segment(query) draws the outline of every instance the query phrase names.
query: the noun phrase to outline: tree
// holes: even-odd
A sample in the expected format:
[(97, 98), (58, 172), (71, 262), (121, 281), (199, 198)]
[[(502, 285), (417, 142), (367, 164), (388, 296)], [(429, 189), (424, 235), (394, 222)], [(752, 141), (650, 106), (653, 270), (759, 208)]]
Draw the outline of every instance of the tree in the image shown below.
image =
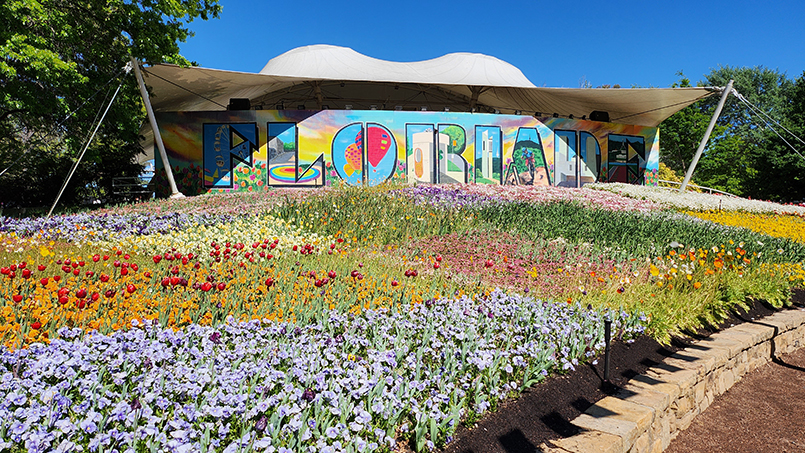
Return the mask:
[[(791, 165), (790, 158), (780, 159), (784, 152), (779, 146), (775, 145), (776, 136), (763, 125), (762, 119), (736, 97), (730, 94), (706, 148), (698, 164), (694, 175), (700, 184), (739, 195), (783, 201), (792, 201), (791, 193), (782, 182), (781, 174), (788, 170), (799, 171)], [(726, 86), (729, 80), (734, 80), (734, 88), (756, 107), (774, 118), (781, 119), (790, 117), (792, 93), (794, 93), (794, 83), (778, 71), (762, 67), (748, 68), (734, 68), (726, 66), (715, 69), (698, 86)], [(685, 173), (719, 100), (719, 96), (711, 96), (681, 110), (660, 125), (661, 143), (661, 160), (676, 172)], [(690, 86), (690, 81), (680, 73), (681, 80), (673, 86)]]
[[(759, 198), (788, 202), (805, 202), (805, 143), (798, 140), (805, 140), (805, 71), (791, 86), (787, 100), (787, 114), (779, 120), (781, 125), (770, 123), (778, 135), (768, 127), (764, 129), (765, 138), (763, 146), (759, 146), (755, 154), (756, 175), (749, 183), (750, 191)], [(789, 134), (786, 129), (793, 134)]]
[[(664, 121), (660, 126), (661, 159), (666, 165), (677, 174), (684, 175), (689, 166), (710, 119), (707, 106), (700, 102), (684, 108)], [(679, 71), (680, 80), (672, 85), (673, 88), (692, 87), (691, 82), (683, 73)], [(722, 126), (719, 130), (714, 131), (715, 136), (720, 135), (726, 129)]]
[[(218, 17), (221, 7), (212, 0), (7, 0), (0, 6), (0, 84), (0, 171), (11, 167), (0, 179), (0, 200), (7, 206), (43, 206), (52, 202), (69, 170), (96, 123), (96, 118), (125, 73), (123, 69), (132, 55), (143, 62), (189, 64), (179, 53), (178, 43), (192, 36), (186, 25), (197, 18)], [(107, 117), (62, 198), (64, 204), (75, 204), (84, 199), (108, 201), (112, 199), (112, 178), (116, 176), (137, 176), (143, 168), (133, 159), (140, 153), (138, 132), (145, 114), (133, 74), (127, 77)]]

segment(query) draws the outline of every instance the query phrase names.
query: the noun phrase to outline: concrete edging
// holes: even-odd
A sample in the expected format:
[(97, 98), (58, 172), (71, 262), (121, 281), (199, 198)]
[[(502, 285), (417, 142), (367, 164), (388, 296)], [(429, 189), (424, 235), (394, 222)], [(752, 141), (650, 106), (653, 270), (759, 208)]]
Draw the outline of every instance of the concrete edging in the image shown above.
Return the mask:
[(760, 320), (742, 324), (726, 329), (677, 352), (663, 362), (631, 380), (616, 395), (603, 398), (570, 423), (582, 429), (581, 434), (541, 444), (537, 450), (543, 453), (583, 453), (594, 452), (617, 453), (660, 453), (666, 449), (679, 432), (687, 428), (694, 418), (747, 373), (767, 363), (778, 355), (792, 352), (805, 345), (805, 309), (791, 309), (776, 313)]

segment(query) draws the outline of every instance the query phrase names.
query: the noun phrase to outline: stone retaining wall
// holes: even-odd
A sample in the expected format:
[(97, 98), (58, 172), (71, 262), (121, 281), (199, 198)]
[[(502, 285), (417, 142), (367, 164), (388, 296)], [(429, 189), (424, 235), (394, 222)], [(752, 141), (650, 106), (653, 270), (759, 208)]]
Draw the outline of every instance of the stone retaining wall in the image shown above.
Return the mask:
[(583, 430), (580, 434), (540, 445), (538, 451), (545, 453), (584, 453), (593, 452), (616, 453), (658, 453), (664, 451), (675, 436), (689, 426), (694, 418), (747, 373), (770, 361), (778, 355), (792, 352), (805, 345), (805, 310), (793, 309), (779, 312), (760, 320), (735, 326), (717, 333), (678, 352), (645, 373), (632, 379), (620, 392), (599, 401), (571, 422)]

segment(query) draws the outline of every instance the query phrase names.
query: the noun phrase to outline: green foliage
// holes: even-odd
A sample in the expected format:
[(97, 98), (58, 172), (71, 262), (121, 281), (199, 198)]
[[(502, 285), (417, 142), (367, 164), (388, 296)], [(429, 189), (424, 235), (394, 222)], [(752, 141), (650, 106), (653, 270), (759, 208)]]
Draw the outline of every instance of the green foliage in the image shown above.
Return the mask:
[[(765, 125), (762, 117), (754, 113), (735, 96), (729, 96), (703, 155), (696, 169), (695, 175), (700, 184), (743, 196), (781, 201), (800, 201), (805, 199), (805, 159), (795, 153)], [(726, 86), (729, 80), (734, 80), (734, 88), (751, 103), (801, 137), (805, 124), (805, 118), (794, 114), (798, 104), (805, 104), (800, 86), (805, 85), (803, 78), (793, 82), (780, 72), (763, 67), (737, 68), (725, 66), (713, 70), (699, 86)], [(719, 101), (719, 96), (711, 96), (681, 110), (661, 124), (661, 160), (680, 175), (686, 171)], [(680, 73), (681, 80), (673, 85), (679, 87), (691, 86), (690, 80)], [(792, 136), (786, 135), (788, 142), (795, 142)], [(775, 129), (782, 132), (782, 128), (774, 125)]]
[[(185, 25), (196, 18), (217, 17), (221, 9), (216, 0), (156, 0), (152, 1), (96, 0), (8, 0), (0, 4), (0, 77), (3, 87), (0, 98), (0, 171), (10, 166), (10, 170), (0, 178), (0, 199), (5, 205), (38, 206), (51, 203), (117, 85), (131, 56), (150, 63), (170, 62), (188, 64), (179, 54), (178, 44), (192, 34)], [(134, 160), (140, 152), (138, 132), (144, 116), (138, 89), (133, 75), (129, 75), (99, 132), (86, 154), (63, 198), (64, 204), (75, 204), (85, 200), (110, 200), (113, 176), (137, 176), (143, 168)]]
[(709, 222), (699, 221), (686, 215), (664, 212), (643, 213), (631, 211), (615, 211), (586, 208), (576, 203), (559, 202), (538, 206), (527, 203), (511, 203), (483, 208), (478, 211), (478, 219), (506, 231), (521, 233), (533, 237), (547, 239), (561, 238), (572, 243), (592, 243), (606, 255), (618, 261), (634, 258), (648, 258), (663, 254), (672, 242), (684, 243), (685, 247), (708, 248), (718, 244), (726, 244), (731, 240), (735, 242), (745, 242), (748, 251), (761, 253), (761, 261), (805, 260), (805, 245), (786, 239), (773, 237), (738, 228), (726, 227)]
[[(664, 121), (660, 126), (660, 147), (661, 161), (667, 165), (673, 171), (681, 175), (685, 174), (691, 162), (696, 150), (709, 122), (711, 115), (701, 103), (697, 103), (681, 110)], [(673, 84), (672, 87), (686, 88), (692, 86), (690, 81), (683, 73), (679, 71), (680, 81)], [(723, 133), (725, 128), (721, 127), (713, 132), (713, 136), (719, 136)]]

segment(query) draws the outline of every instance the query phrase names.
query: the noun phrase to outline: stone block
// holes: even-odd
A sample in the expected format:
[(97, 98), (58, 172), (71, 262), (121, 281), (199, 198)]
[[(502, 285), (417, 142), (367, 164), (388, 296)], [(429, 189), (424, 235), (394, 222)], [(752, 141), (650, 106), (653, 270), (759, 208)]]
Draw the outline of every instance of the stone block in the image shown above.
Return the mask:
[(720, 333), (717, 333), (707, 338), (699, 341), (693, 346), (702, 349), (722, 348), (727, 349), (729, 358), (737, 355), (745, 348), (743, 342), (727, 338)]
[(675, 414), (677, 418), (681, 418), (685, 414), (692, 410), (695, 406), (692, 396), (685, 396), (677, 399), (671, 403), (671, 408)]
[(658, 378), (648, 376), (644, 374), (635, 377), (630, 380), (628, 384), (641, 388), (660, 393), (665, 393), (668, 397), (669, 403), (677, 398), (680, 394), (680, 387), (676, 384), (666, 382)]
[(764, 323), (772, 324), (781, 323), (785, 328), (779, 330), (784, 331), (793, 329), (805, 323), (805, 311), (799, 309), (797, 310), (787, 310), (776, 313), (764, 319)]
[(774, 327), (772, 327), (757, 323), (744, 323), (731, 328), (728, 330), (749, 333), (752, 337), (752, 343), (757, 344), (769, 340), (775, 333)]
[(621, 453), (625, 451), (621, 437), (619, 436), (599, 431), (584, 431), (572, 437), (550, 441), (553, 447), (560, 450), (542, 450), (546, 453), (562, 452), (563, 453), (587, 453), (591, 452), (612, 453)]
[(668, 408), (670, 404), (670, 398), (668, 394), (650, 390), (627, 383), (624, 387), (615, 394), (617, 398), (654, 409), (654, 420), (658, 419)]
[(694, 387), (694, 400), (696, 404), (700, 404), (704, 400), (706, 392), (706, 381), (703, 380), (697, 383)]
[(660, 380), (670, 383), (677, 384), (679, 387), (681, 395), (687, 395), (698, 380), (698, 375), (695, 371), (689, 370), (682, 370), (671, 372), (652, 367), (646, 373), (649, 377), (653, 377)]
[(677, 419), (676, 425), (678, 430), (684, 430), (688, 428), (692, 422), (695, 417), (699, 412), (696, 410), (692, 410), (686, 414), (682, 417)]
[(663, 449), (667, 448), (670, 443), (671, 439), (671, 427), (673, 414), (666, 412), (660, 419), (658, 424), (656, 424), (652, 433), (654, 439), (660, 439), (663, 445)]
[(650, 434), (647, 431), (637, 438), (633, 445), (629, 451), (631, 453), (649, 453), (649, 448), (651, 444)]
[(758, 343), (754, 341), (752, 333), (738, 330), (733, 330), (736, 328), (732, 328), (719, 332), (713, 335), (722, 338), (740, 343), (742, 345), (742, 349), (746, 349), (753, 346)]
[[(622, 442), (620, 451), (627, 452), (639, 435), (636, 422), (614, 417), (596, 417), (585, 413), (579, 416), (570, 423), (585, 430), (592, 431), (598, 431), (620, 437)], [(568, 449), (562, 445), (558, 445), (563, 448)], [(596, 450), (587, 450), (590, 451), (598, 451)]]
[(654, 415), (654, 409), (646, 406), (614, 397), (610, 396), (600, 400), (590, 407), (585, 413), (596, 418), (612, 418), (629, 421), (635, 423), (639, 432), (648, 431)]

